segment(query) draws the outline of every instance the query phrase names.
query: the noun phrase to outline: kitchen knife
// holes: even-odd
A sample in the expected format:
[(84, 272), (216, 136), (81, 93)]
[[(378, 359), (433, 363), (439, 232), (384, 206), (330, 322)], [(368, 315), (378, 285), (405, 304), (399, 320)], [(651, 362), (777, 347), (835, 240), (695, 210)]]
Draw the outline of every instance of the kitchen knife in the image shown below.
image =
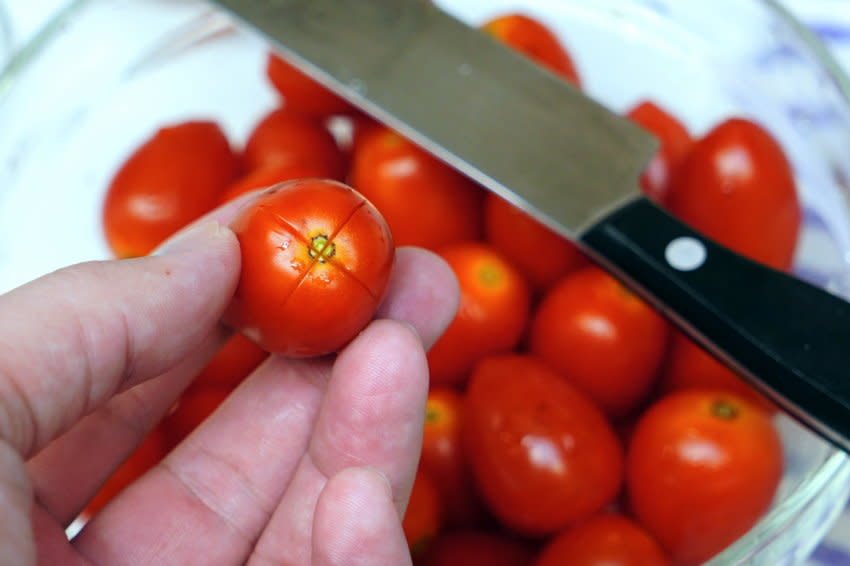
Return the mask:
[(459, 22), (425, 0), (213, 0), (248, 25), (263, 33), (285, 57), (322, 83), (576, 243), (667, 314), (688, 333), (742, 372), (756, 387), (796, 417), (846, 451), (850, 451), (850, 380), (844, 377), (850, 362), (850, 305), (839, 298), (792, 277), (744, 259), (687, 227), (639, 194), (637, 177), (656, 149), (654, 139), (627, 120), (617, 116), (556, 77), (482, 33)]

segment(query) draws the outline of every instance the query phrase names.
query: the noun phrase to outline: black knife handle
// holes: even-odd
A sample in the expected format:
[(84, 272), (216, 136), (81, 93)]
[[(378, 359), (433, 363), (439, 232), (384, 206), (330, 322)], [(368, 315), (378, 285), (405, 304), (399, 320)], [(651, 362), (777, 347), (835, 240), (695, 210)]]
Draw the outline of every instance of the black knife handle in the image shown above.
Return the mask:
[(720, 246), (692, 230), (646, 199), (641, 197), (619, 209), (587, 231), (581, 238), (587, 250), (615, 273), (631, 282), (685, 331), (741, 371), (755, 386), (785, 409), (846, 451), (850, 451), (850, 305), (840, 298), (792, 277), (752, 262)]

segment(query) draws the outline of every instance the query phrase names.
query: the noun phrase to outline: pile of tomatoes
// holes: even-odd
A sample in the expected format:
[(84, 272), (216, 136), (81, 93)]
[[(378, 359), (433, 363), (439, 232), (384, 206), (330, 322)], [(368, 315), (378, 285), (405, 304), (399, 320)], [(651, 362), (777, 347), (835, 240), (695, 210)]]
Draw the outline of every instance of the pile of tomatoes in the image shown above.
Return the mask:
[[(315, 177), (345, 181), (365, 196), (387, 221), (397, 246), (420, 246), (439, 253), (453, 269), (460, 284), (461, 302), (456, 318), (428, 355), (431, 379), (421, 460), (404, 525), (415, 561), (428, 565), (485, 565), (698, 564), (743, 535), (770, 506), (782, 474), (782, 446), (772, 422), (775, 407), (572, 245), (506, 202), (489, 193), (397, 133), (362, 114), (273, 54), (268, 56), (267, 76), (286, 102), (261, 120), (239, 153), (213, 122), (189, 122), (163, 128), (131, 156), (116, 174), (105, 200), (104, 226), (108, 242), (118, 257), (146, 255), (177, 229), (215, 207), (246, 192), (288, 180)], [(674, 116), (646, 101), (627, 115), (659, 138), (662, 147), (639, 181), (647, 195), (698, 230), (745, 255), (783, 271), (790, 267), (800, 227), (800, 210), (791, 169), (777, 142), (761, 126), (744, 119), (729, 119), (696, 140)], [(96, 509), (194, 429), (267, 354), (249, 339), (236, 334), (201, 373), (171, 413), (107, 485), (92, 506)], [(580, 88), (578, 68), (560, 42), (542, 23), (516, 13), (484, 23), (482, 29)], [(327, 124), (346, 124), (348, 135), (333, 135)]]

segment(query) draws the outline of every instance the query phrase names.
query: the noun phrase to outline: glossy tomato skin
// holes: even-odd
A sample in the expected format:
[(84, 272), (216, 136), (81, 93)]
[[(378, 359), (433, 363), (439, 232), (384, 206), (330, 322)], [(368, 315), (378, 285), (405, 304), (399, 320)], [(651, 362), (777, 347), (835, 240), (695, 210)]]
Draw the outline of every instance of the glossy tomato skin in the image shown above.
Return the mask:
[(670, 211), (679, 218), (707, 236), (743, 255), (780, 270), (787, 270), (792, 264), (801, 222), (801, 209), (796, 192), (793, 171), (780, 145), (768, 132), (753, 122), (737, 118), (724, 121), (695, 144), (674, 175), (666, 201)]
[(663, 204), (673, 175), (691, 148), (693, 141), (688, 131), (682, 123), (673, 116), (657, 105), (650, 101), (644, 101), (637, 105), (628, 112), (626, 116), (655, 136), (660, 141), (660, 148), (645, 169), (640, 179), (641, 186), (644, 192), (655, 201)]
[(165, 455), (167, 451), (167, 445), (164, 432), (160, 426), (151, 431), (142, 442), (124, 462), (112, 475), (89, 503), (82, 516), (91, 517), (103, 508), (122, 491), (156, 465)]
[(239, 161), (223, 132), (215, 123), (199, 121), (182, 123), (162, 128), (136, 150), (121, 166), (108, 187), (103, 210), (103, 226), (108, 245), (116, 256), (123, 258), (147, 255), (168, 237), (215, 207), (225, 189), (238, 175)]
[(200, 386), (194, 385), (187, 389), (162, 422), (162, 427), (165, 437), (166, 447), (169, 452), (187, 437), (224, 402), (232, 390), (230, 387), (210, 386)]
[(775, 412), (776, 406), (735, 372), (681, 332), (675, 332), (671, 341), (668, 355), (662, 375), (660, 385), (663, 392), (700, 389), (727, 391), (736, 395), (769, 412)]
[(571, 566), (668, 566), (670, 562), (660, 545), (641, 527), (633, 521), (619, 514), (600, 514), (575, 527), (566, 530), (550, 541), (544, 549), (534, 566), (563, 566), (567, 564)]
[(200, 372), (193, 383), (197, 386), (207, 386), (229, 388), (233, 389), (267, 358), (268, 353), (251, 341), (240, 334), (234, 334)]
[(266, 75), (274, 87), (285, 100), (287, 108), (306, 114), (322, 118), (334, 115), (352, 112), (353, 108), (349, 103), (287, 62), (276, 54), (270, 53), (267, 60)]
[(423, 555), (437, 535), (442, 525), (442, 504), (439, 492), (436, 485), (427, 473), (420, 469), (416, 474), (409, 501), (403, 520), (402, 527), (412, 555), (416, 557)]
[(335, 352), (356, 336), (372, 318), (384, 295), (394, 260), (394, 246), (388, 227), (374, 207), (353, 189), (338, 182), (312, 179), (283, 184), (268, 190), (246, 207), (231, 225), (240, 243), (242, 255), (241, 276), (235, 293), (223, 320), (250, 338), (266, 351), (293, 357), (311, 357)]
[(482, 189), (454, 170), (390, 129), (383, 127), (358, 140), (350, 176), (350, 183), (373, 203), (386, 219), (398, 246), (418, 246), (437, 251), (448, 244), (478, 239), (482, 232)]
[(545, 295), (532, 321), (530, 342), (531, 350), (591, 397), (612, 417), (624, 417), (634, 410), (649, 394), (664, 358), (670, 326), (664, 318), (645, 302), (600, 268), (591, 266), (568, 275)]
[(430, 390), (426, 404), (423, 444), (420, 465), (434, 481), (441, 494), (445, 521), (448, 526), (470, 526), (481, 522), (483, 511), (475, 495), (471, 477), (462, 444), (463, 400), (460, 394), (451, 389), (437, 387)]
[(529, 356), (505, 355), (491, 357), (478, 364), (471, 378), (466, 396), (465, 446), (478, 489), (489, 508), (502, 523), (520, 533), (531, 535), (548, 535), (586, 518), (612, 502), (619, 492), (623, 476), (623, 452), (616, 435), (602, 413), (590, 399), (541, 362)]
[(523, 14), (505, 14), (488, 22), (483, 26), (483, 30), (502, 42), (533, 60), (576, 86), (581, 86), (579, 75), (575, 65), (566, 49), (561, 43), (555, 34), (543, 24), (535, 19)]
[(767, 413), (736, 396), (724, 392), (684, 391), (668, 395), (647, 410), (635, 428), (628, 451), (627, 468), (627, 486), (631, 511), (666, 549), (674, 563), (682, 565), (701, 564), (746, 533), (769, 507), (781, 479), (783, 462), (780, 438)]
[(240, 178), (226, 190), (221, 200), (223, 202), (227, 202), (253, 191), (268, 188), (280, 183), (297, 180), (312, 178), (333, 178), (333, 169), (320, 163), (310, 162), (305, 163), (296, 162), (294, 163), (262, 166)]
[(333, 136), (323, 124), (311, 118), (284, 108), (279, 108), (266, 115), (255, 127), (249, 136), (243, 152), (243, 163), (246, 170), (252, 172), (263, 167), (276, 166), (310, 166), (321, 169), (321, 176), (339, 180), (343, 177), (345, 159)]
[(445, 248), (440, 255), (453, 270), (459, 282), (461, 295), (457, 314), (447, 330), (428, 353), (428, 359), (432, 385), (461, 385), (478, 360), (489, 355), (509, 351), (517, 345), (526, 326), (530, 307), (530, 291), (518, 271), (490, 246), (478, 243), (463, 243)]
[(538, 222), (524, 212), (493, 193), (487, 193), (484, 206), (485, 232), (487, 241), (507, 258), (526, 278), (535, 290), (544, 291), (566, 274), (588, 264), (588, 260), (575, 245)]
[(433, 543), (422, 564), (426, 566), (528, 566), (532, 564), (533, 553), (527, 546), (515, 540), (493, 533), (481, 531), (456, 531), (441, 535)]

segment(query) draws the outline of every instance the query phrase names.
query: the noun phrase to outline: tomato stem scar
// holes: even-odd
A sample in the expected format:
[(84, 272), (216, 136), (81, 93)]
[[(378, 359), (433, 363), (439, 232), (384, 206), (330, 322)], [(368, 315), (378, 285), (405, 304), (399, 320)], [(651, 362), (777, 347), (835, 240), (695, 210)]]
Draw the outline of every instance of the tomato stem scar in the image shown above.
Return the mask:
[(330, 258), (334, 257), (336, 245), (325, 235), (321, 234), (312, 238), (309, 253), (310, 257), (317, 260), (321, 263), (325, 263)]
[(712, 404), (711, 411), (714, 416), (724, 420), (732, 420), (738, 416), (739, 412), (738, 408), (730, 402), (723, 400), (717, 400)]

